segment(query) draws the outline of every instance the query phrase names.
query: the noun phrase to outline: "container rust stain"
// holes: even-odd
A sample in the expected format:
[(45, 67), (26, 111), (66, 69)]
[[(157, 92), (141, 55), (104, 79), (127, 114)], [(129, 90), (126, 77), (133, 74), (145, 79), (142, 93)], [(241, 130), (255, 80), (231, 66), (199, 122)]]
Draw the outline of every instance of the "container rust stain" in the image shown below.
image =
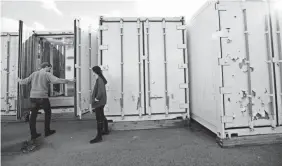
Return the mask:
[[(266, 100), (261, 96), (257, 96), (256, 98), (256, 93), (257, 92), (253, 91), (253, 97), (255, 102), (254, 107), (254, 111), (253, 116), (254, 120), (265, 119), (270, 119), (269, 112), (269, 111), (268, 107), (264, 107), (267, 106), (272, 102), (270, 102)], [(266, 92), (267, 94), (267, 89), (265, 89), (265, 91), (263, 95), (265, 95)]]
[(237, 62), (239, 59), (239, 57), (234, 58), (230, 59), (234, 62)]
[(260, 112), (256, 113), (256, 115), (254, 116), (254, 120), (264, 119), (268, 119), (266, 120), (270, 119), (269, 114), (264, 110), (263, 112), (259, 113)]
[[(248, 69), (246, 59), (245, 58), (241, 60), (243, 61), (239, 63), (239, 67), (244, 73), (248, 72)], [(250, 67), (250, 71), (253, 72), (254, 72), (254, 67)]]

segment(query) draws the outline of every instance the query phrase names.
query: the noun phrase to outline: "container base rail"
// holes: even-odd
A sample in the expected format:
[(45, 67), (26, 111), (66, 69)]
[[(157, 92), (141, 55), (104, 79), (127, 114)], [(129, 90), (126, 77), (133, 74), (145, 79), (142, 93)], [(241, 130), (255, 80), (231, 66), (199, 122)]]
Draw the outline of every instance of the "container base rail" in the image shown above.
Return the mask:
[(223, 148), (228, 148), (242, 146), (258, 145), (275, 144), (282, 144), (282, 134), (264, 134), (262, 135), (255, 135), (238, 137), (228, 138), (222, 139), (218, 137), (216, 138), (216, 142)]

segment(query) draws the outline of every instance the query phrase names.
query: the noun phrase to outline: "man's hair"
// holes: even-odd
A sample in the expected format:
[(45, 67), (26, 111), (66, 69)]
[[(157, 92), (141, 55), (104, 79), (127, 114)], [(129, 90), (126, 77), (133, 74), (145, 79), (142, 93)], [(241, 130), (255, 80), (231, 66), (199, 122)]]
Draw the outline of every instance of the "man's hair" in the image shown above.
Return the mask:
[(41, 67), (42, 69), (48, 67), (52, 67), (52, 65), (47, 62), (43, 62), (41, 65)]

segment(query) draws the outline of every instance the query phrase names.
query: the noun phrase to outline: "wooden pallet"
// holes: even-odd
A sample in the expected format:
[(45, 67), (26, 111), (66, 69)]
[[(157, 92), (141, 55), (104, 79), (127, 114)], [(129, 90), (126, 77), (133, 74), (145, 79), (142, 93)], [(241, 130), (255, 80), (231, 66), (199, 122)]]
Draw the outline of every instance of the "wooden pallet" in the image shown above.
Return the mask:
[(219, 145), (224, 148), (227, 148), (239, 146), (245, 146), (258, 145), (275, 144), (281, 144), (282, 142), (282, 134), (270, 134), (266, 135), (260, 135), (248, 136), (236, 137), (227, 139), (223, 139), (217, 138), (216, 140)]

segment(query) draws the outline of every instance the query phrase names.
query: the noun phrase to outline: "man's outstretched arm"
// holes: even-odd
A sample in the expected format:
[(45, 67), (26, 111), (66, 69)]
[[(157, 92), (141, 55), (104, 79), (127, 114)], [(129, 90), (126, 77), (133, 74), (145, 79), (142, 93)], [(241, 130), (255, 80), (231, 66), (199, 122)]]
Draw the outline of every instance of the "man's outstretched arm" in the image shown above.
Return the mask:
[(29, 84), (31, 81), (33, 76), (33, 72), (30, 76), (24, 79), (17, 78), (19, 79), (17, 80), (19, 84)]
[(71, 82), (75, 82), (70, 80), (64, 79), (62, 79), (57, 77), (50, 73), (48, 73), (47, 76), (48, 81), (53, 84), (66, 84)]

